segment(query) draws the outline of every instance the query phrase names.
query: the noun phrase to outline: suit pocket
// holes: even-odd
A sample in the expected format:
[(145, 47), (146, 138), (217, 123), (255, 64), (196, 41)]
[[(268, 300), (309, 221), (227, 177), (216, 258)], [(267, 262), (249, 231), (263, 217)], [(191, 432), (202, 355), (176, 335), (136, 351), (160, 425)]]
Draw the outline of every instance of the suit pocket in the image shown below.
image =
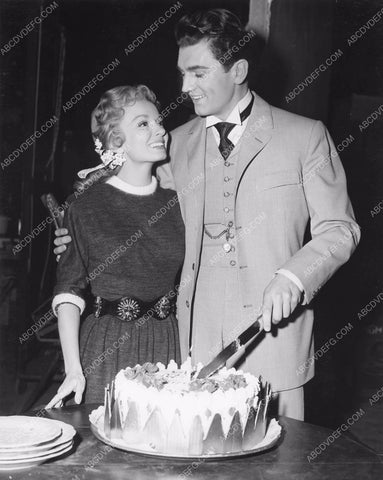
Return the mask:
[(260, 191), (283, 187), (288, 186), (298, 186), (302, 184), (301, 176), (298, 171), (294, 170), (286, 170), (268, 174), (261, 177), (256, 180), (256, 190)]

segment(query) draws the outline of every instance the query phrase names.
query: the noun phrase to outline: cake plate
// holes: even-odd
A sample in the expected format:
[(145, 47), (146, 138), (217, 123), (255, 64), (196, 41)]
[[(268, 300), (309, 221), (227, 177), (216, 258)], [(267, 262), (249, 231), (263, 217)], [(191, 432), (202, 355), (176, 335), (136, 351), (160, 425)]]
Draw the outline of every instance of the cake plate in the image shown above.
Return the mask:
[(255, 445), (252, 449), (235, 452), (216, 454), (186, 455), (182, 454), (178, 455), (172, 455), (151, 450), (148, 444), (148, 449), (144, 449), (142, 445), (138, 445), (126, 444), (123, 440), (117, 439), (110, 439), (105, 436), (101, 421), (91, 422), (91, 430), (96, 437), (103, 442), (115, 448), (128, 452), (157, 457), (160, 457), (172, 459), (189, 459), (218, 460), (236, 458), (260, 453), (273, 447), (278, 441), (281, 436), (282, 428), (276, 419), (271, 419), (267, 428), (265, 436), (262, 441)]

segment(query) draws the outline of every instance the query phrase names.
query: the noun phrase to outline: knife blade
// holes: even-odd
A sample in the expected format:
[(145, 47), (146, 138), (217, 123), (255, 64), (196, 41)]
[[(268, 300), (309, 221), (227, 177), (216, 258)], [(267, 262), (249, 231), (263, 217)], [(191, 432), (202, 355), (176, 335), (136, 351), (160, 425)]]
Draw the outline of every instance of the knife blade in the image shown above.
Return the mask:
[(214, 359), (201, 369), (196, 378), (199, 379), (206, 378), (224, 366), (229, 358), (237, 352), (246, 344), (250, 341), (254, 340), (263, 330), (263, 329), (259, 321), (262, 315), (259, 315), (256, 321), (249, 327), (245, 330), (232, 342), (221, 351)]

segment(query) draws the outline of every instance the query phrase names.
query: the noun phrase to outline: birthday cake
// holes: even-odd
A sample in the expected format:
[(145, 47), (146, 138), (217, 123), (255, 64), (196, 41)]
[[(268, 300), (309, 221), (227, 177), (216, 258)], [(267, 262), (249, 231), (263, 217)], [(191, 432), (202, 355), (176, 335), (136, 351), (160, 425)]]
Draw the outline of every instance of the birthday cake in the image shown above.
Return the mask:
[(105, 390), (105, 404), (97, 411), (100, 425), (100, 415), (103, 414), (103, 436), (106, 438), (140, 450), (178, 456), (182, 455), (191, 456), (240, 452), (252, 449), (264, 438), (266, 430), (266, 415), (270, 394), (268, 386), (262, 387), (259, 379), (252, 375), (239, 370), (223, 368), (217, 373), (206, 379), (196, 378), (202, 366), (192, 367), (190, 359), (179, 368), (175, 362), (170, 362), (167, 367), (159, 363), (155, 365), (150, 363), (122, 370), (118, 373), (112, 387)]

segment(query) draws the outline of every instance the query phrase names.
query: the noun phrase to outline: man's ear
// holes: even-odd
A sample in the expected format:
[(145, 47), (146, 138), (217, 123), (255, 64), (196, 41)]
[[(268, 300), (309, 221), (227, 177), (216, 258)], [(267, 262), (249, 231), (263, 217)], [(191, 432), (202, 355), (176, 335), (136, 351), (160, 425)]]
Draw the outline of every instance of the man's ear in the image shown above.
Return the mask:
[(231, 70), (235, 84), (241, 84), (246, 80), (248, 73), (249, 66), (248, 61), (244, 59), (241, 59), (236, 62), (235, 62), (231, 68)]

